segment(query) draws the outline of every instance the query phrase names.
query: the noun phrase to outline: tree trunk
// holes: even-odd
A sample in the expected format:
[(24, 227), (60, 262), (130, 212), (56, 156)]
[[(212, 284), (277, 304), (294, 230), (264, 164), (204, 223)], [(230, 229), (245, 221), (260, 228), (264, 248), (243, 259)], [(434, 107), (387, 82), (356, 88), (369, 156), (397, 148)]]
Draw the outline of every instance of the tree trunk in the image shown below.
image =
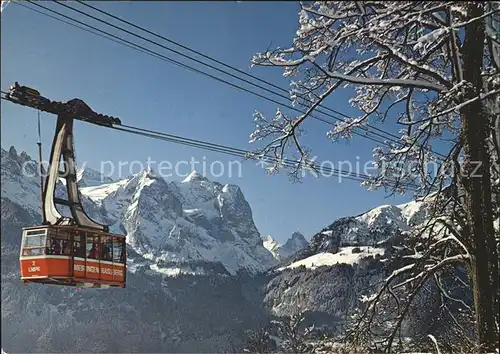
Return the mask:
[[(471, 254), (472, 274), (475, 308), (477, 344), (479, 352), (494, 352), (498, 345), (498, 333), (497, 329), (498, 313), (498, 259), (493, 222), (492, 185), (490, 170), (490, 153), (487, 141), (490, 135), (489, 118), (480, 100), (464, 107), (461, 111), (461, 117), (465, 141), (465, 149), (466, 157), (464, 183), (466, 195), (466, 206), (471, 233), (470, 237), (473, 248)], [(465, 100), (478, 96), (483, 86), (481, 76), (485, 36), (484, 31), (484, 22), (480, 20), (471, 23), (465, 27), (465, 38), (463, 46), (463, 75), (466, 82), (472, 85), (467, 88)], [(471, 2), (468, 6), (468, 19), (480, 16), (484, 13), (483, 3), (479, 2)]]

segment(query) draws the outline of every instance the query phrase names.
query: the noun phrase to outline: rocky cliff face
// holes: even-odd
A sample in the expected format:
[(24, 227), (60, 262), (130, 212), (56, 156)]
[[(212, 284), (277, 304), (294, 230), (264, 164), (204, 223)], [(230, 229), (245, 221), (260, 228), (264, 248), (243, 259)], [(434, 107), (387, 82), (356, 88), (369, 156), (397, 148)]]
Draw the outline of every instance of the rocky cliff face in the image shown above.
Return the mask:
[[(138, 253), (155, 262), (157, 270), (168, 273), (189, 268), (190, 264), (199, 264), (204, 262), (221, 264), (227, 273), (234, 275), (239, 271), (261, 272), (273, 265), (274, 261), (271, 254), (263, 247), (260, 235), (254, 223), (251, 209), (240, 188), (235, 185), (223, 185), (210, 181), (194, 171), (182, 182), (167, 182), (149, 169), (142, 172), (128, 179), (99, 186), (82, 188), (82, 194), (88, 197), (97, 205), (105, 209), (115, 231), (126, 233), (128, 242)], [(190, 272), (196, 273), (203, 270), (191, 268)]]

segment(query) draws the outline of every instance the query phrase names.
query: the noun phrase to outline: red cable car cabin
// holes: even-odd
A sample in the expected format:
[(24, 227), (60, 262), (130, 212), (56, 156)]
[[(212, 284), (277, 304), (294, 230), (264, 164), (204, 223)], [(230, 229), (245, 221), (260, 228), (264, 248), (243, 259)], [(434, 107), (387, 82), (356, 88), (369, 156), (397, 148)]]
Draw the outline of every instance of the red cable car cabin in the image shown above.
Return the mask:
[[(73, 137), (73, 125), (75, 118), (99, 125), (111, 126), (121, 124), (120, 119), (96, 113), (82, 100), (74, 99), (64, 103), (55, 103), (47, 99), (42, 100), (39, 91), (22, 86), (16, 83), (10, 90), (7, 96), (10, 101), (57, 114), (56, 129), (52, 144), (48, 174), (44, 186), (41, 190), (41, 206), (43, 226), (29, 227), (23, 228), (20, 258), (21, 279), (25, 284), (30, 282), (46, 284), (103, 288), (114, 287), (126, 288), (126, 249), (125, 236), (109, 233), (109, 226), (94, 221), (86, 214), (81, 201), (78, 188)], [(59, 179), (65, 179), (67, 199), (55, 198), (56, 185)], [(71, 217), (62, 215), (56, 205), (64, 205), (70, 209)], [(39, 167), (41, 164), (42, 149), (39, 141)], [(40, 185), (44, 185), (42, 175)], [(60, 162), (64, 162), (62, 171)]]
[(45, 225), (41, 226), (23, 228), (21, 251), (20, 258), (21, 278), (25, 284), (29, 282), (48, 284), (72, 286), (101, 288), (118, 287), (125, 288), (126, 278), (126, 249), (125, 236), (97, 231), (80, 227), (66, 226)]

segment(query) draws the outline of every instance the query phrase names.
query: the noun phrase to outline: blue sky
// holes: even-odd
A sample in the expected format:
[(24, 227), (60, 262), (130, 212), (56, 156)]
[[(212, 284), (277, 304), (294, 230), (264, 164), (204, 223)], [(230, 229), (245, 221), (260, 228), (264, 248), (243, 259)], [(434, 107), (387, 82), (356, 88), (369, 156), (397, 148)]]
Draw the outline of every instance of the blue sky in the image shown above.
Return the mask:
[[(223, 84), (73, 27), (11, 3), (2, 14), (2, 51), (1, 86), (4, 91), (15, 81), (37, 89), (48, 98), (64, 101), (77, 97), (82, 99), (98, 112), (120, 117), (123, 123), (245, 149), (252, 149), (248, 138), (253, 129), (253, 113), (255, 109), (271, 116), (275, 111), (276, 105)], [(306, 177), (301, 184), (291, 183), (285, 174), (270, 176), (253, 162), (242, 162), (240, 175), (232, 157), (217, 153), (127, 134), (76, 122), (75, 137), (77, 162), (99, 170), (104, 161), (114, 161), (116, 174), (118, 162), (153, 161), (152, 168), (157, 170), (159, 162), (166, 161), (173, 166), (180, 161), (206, 161), (208, 167), (215, 161), (221, 161), (226, 171), (221, 177), (214, 177), (207, 168), (207, 177), (221, 182), (239, 184), (253, 210), (254, 219), (260, 232), (283, 241), (295, 231), (300, 231), (309, 239), (313, 234), (339, 217), (356, 214), (379, 205), (406, 202), (410, 197), (385, 198), (385, 192), (368, 192), (355, 181), (343, 180), (340, 184), (337, 177)], [(250, 56), (269, 47), (290, 45), (298, 24), (298, 4), (282, 2), (92, 2), (96, 6), (213, 57), (286, 88), (288, 84), (279, 68), (250, 68)], [(305, 141), (319, 160), (362, 162), (370, 158), (374, 142), (358, 137), (351, 142), (332, 143), (325, 137), (330, 126), (314, 120), (307, 123)], [(24, 150), (34, 157), (37, 147), (36, 111), (2, 101), (2, 147), (16, 146), (19, 151)], [(42, 137), (44, 145), (44, 158), (47, 160), (56, 117), (42, 113)], [(327, 106), (349, 114), (354, 112), (348, 102), (349, 97), (345, 92), (329, 99)], [(81, 20), (90, 20), (50, 2), (43, 1), (43, 5)], [(199, 66), (155, 46), (139, 41), (151, 49), (192, 65)], [(132, 37), (109, 28), (104, 29), (134, 41)], [(172, 176), (166, 180), (182, 180), (184, 176)], [(70, 4), (86, 11), (90, 10), (76, 3)], [(219, 166), (213, 164), (215, 174), (220, 174)], [(189, 173), (183, 164), (179, 172)], [(122, 175), (130, 170), (124, 167)]]

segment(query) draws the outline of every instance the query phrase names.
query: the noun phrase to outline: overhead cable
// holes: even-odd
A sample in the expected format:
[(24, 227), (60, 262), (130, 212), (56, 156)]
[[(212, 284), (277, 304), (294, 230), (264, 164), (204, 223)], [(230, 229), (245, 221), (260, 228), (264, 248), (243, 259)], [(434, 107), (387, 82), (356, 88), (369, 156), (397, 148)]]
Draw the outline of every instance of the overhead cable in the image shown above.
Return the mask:
[[(127, 47), (133, 46), (142, 49), (141, 52), (147, 52), (158, 58), (162, 58), (171, 63), (206, 76), (229, 85), (240, 90), (247, 92), (269, 101), (303, 114), (306, 113), (294, 107), (275, 100), (261, 94), (253, 92), (248, 89), (219, 78), (200, 70), (194, 68), (141, 46), (134, 43), (82, 22), (36, 3), (32, 4), (63, 17), (70, 19), (75, 22), (79, 23), (119, 40), (121, 44), (128, 43)], [(71, 9), (108, 25), (135, 36), (159, 46), (163, 48), (195, 61), (231, 76), (269, 92), (289, 100), (290, 98), (265, 88), (260, 85), (253, 83), (227, 72), (188, 56), (144, 37), (95, 17), (84, 12), (70, 7), (70, 6), (56, 2), (57, 4)], [(388, 143), (371, 137), (367, 134), (372, 134), (395, 142), (393, 138), (388, 138), (377, 133), (367, 131), (366, 134), (361, 134), (353, 130), (353, 134), (363, 137), (383, 145), (388, 145)], [(331, 125), (333, 123), (320, 117), (310, 114), (311, 117)], [(328, 116), (337, 120), (345, 122), (343, 119), (330, 115)], [(435, 154), (445, 156), (438, 153)], [(424, 147), (428, 150), (430, 148)], [(381, 130), (377, 128), (375, 130)]]
[[(277, 85), (223, 62), (164, 36), (149, 30), (141, 26), (135, 24), (80, 0), (75, 0), (80, 4), (128, 25), (175, 45), (232, 70), (270, 86), (288, 94), (289, 91)], [(157, 42), (151, 41), (142, 36), (133, 33), (127, 30), (79, 10), (72, 8), (67, 5), (60, 4), (77, 12), (105, 24), (148, 41), (172, 52), (226, 74), (263, 89), (263, 87), (250, 82), (211, 65), (200, 61), (180, 52), (164, 46)], [(400, 144), (400, 136), (371, 125), (367, 124), (358, 128), (374, 135), (391, 141)], [(342, 122), (346, 120), (327, 114), (318, 108), (323, 108), (331, 112), (347, 118), (352, 118), (344, 113), (325, 106), (320, 103), (316, 109), (316, 111)], [(433, 151), (429, 148), (425, 147), (424, 148), (442, 157), (446, 158), (447, 156)], [(272, 93), (288, 100), (292, 99), (288, 96), (284, 96), (275, 92)], [(371, 128), (376, 131), (388, 135), (385, 136), (369, 131), (368, 128)], [(304, 97), (300, 97), (305, 101), (313, 105), (315, 102)], [(328, 124), (333, 124), (330, 122), (321, 120)], [(59, 4), (59, 1), (53, 0), (55, 2)], [(313, 118), (322, 120), (315, 116)]]
[[(104, 127), (115, 130), (129, 133), (155, 139), (161, 140), (214, 152), (222, 153), (228, 155), (239, 157), (245, 159), (251, 159), (252, 152), (250, 151), (223, 145), (214, 143), (180, 136), (142, 128), (126, 125), (118, 125), (114, 126), (104, 126)], [(320, 167), (310, 168), (309, 170), (322, 173), (338, 176), (350, 180), (362, 182), (371, 177), (369, 175), (342, 170), (324, 166), (320, 162)], [(286, 158), (282, 159), (278, 159), (274, 157), (264, 157), (266, 163), (282, 163), (285, 168), (297, 168), (298, 161), (291, 160)], [(414, 192), (419, 187), (415, 184), (401, 183), (394, 181), (389, 181), (387, 185), (392, 186), (400, 185)], [(4, 100), (13, 101), (5, 97), (1, 97)], [(3, 90), (1, 94), (6, 94)]]

